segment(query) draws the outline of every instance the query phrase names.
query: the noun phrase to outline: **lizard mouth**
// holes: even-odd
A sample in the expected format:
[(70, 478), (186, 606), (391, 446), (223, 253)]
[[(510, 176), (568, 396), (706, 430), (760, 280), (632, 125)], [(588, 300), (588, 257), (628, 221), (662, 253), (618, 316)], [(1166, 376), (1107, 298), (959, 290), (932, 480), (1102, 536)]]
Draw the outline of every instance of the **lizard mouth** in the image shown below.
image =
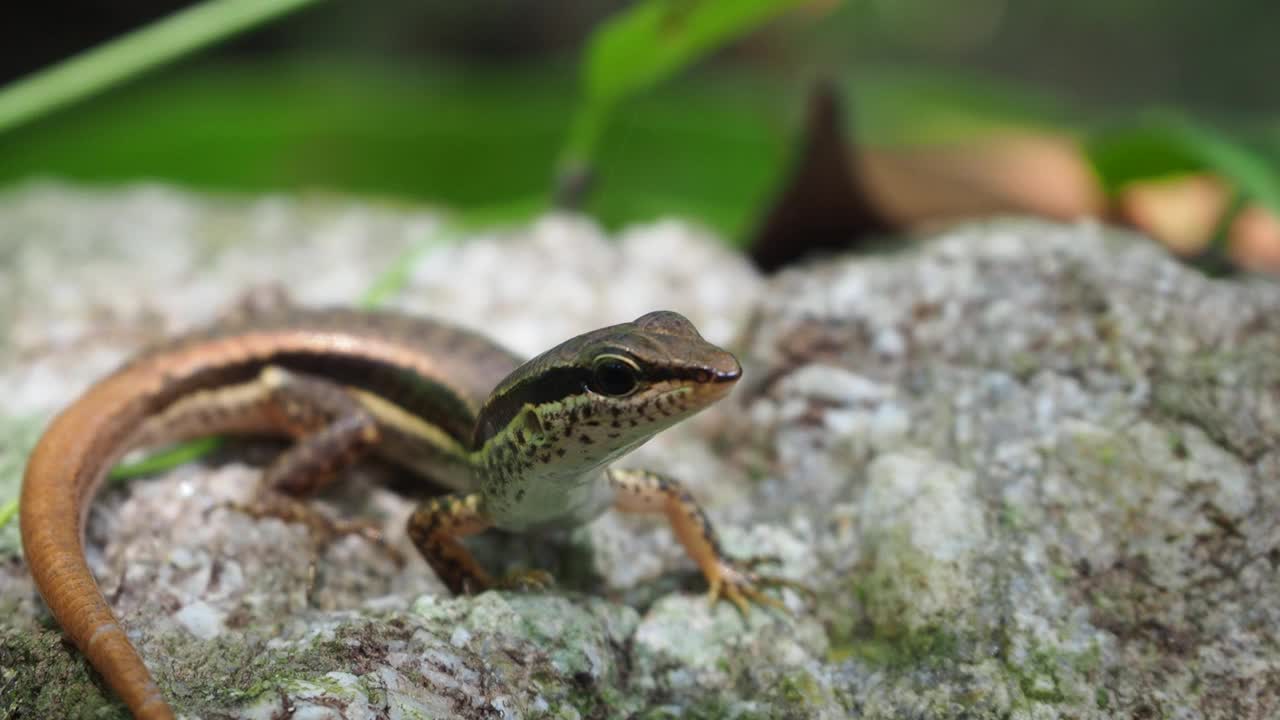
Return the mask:
[(717, 376), (712, 381), (695, 383), (679, 386), (663, 392), (658, 397), (675, 399), (686, 398), (685, 402), (691, 401), (699, 408), (704, 407), (719, 400), (725, 396), (735, 387), (738, 376), (734, 374), (732, 378), (721, 379)]
[(698, 398), (708, 403), (714, 402), (726, 396), (736, 385), (737, 376), (728, 380), (717, 380), (711, 383), (704, 385), (697, 386), (694, 392)]

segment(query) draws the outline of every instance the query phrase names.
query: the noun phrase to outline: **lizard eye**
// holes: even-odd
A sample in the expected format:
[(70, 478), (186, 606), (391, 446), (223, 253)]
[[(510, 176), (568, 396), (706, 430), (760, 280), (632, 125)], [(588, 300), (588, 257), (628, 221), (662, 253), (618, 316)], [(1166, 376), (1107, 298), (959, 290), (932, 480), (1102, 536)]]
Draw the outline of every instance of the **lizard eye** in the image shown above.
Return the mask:
[(631, 394), (639, 387), (640, 379), (640, 370), (631, 360), (615, 355), (601, 355), (595, 359), (589, 388), (598, 394), (615, 397), (624, 397)]

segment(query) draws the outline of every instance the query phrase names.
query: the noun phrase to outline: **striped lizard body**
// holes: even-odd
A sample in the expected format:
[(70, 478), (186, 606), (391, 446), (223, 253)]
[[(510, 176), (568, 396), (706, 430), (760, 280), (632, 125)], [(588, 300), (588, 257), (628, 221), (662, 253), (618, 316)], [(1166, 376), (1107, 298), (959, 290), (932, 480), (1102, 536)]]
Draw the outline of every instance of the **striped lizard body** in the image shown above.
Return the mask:
[(237, 319), (146, 352), (95, 385), (53, 420), (28, 461), (20, 503), (20, 523), (28, 566), (53, 616), (138, 719), (161, 720), (175, 716), (99, 589), (84, 559), (84, 527), (89, 503), (113, 464), (132, 449), (214, 434), (277, 434), (296, 439), (265, 471), (258, 497), (245, 511), (303, 521), (318, 532), (346, 532), (360, 525), (328, 522), (300, 502), (366, 453), (375, 453), (455, 490), (454, 494), (423, 502), (409, 520), (408, 535), (443, 582), (454, 592), (473, 592), (500, 585), (473, 558), (460, 539), (491, 527), (520, 531), (585, 523), (607, 510), (662, 513), (709, 582), (711, 600), (728, 599), (745, 612), (749, 600), (778, 604), (760, 588), (777, 580), (758, 576), (725, 556), (704, 513), (676, 481), (644, 471), (611, 469), (608, 465), (665, 429), (722, 398), (741, 376), (735, 357), (702, 339), (688, 320), (673, 312), (660, 312), (577, 336), (522, 364), (516, 356), (477, 334), (440, 322), (384, 312), (282, 308)]

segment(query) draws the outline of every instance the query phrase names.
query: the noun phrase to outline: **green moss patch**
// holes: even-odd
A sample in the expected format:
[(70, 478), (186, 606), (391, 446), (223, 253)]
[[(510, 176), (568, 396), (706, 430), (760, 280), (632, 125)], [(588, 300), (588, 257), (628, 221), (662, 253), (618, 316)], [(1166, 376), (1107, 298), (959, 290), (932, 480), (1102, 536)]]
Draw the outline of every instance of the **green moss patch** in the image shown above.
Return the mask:
[(129, 715), (124, 707), (97, 684), (97, 678), (82, 655), (64, 641), (60, 632), (14, 629), (0, 629), (0, 717), (16, 720), (41, 720), (49, 718), (108, 720), (128, 720)]

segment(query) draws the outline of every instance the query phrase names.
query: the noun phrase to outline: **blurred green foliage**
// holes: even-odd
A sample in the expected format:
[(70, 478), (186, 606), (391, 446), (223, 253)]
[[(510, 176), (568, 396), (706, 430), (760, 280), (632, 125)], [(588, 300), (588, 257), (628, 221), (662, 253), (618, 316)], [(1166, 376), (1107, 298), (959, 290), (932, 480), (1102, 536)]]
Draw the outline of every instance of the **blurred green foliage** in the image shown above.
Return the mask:
[(125, 37), (85, 51), (5, 87), (0, 92), (0, 132), (50, 113), (63, 106), (77, 102), (126, 80), (178, 58), (311, 4), (318, 0), (205, 0), (132, 32)]
[[(197, 459), (218, 448), (222, 443), (221, 438), (209, 437), (183, 443), (134, 462), (117, 466), (110, 472), (109, 480), (116, 482), (120, 482), (157, 473)], [(4, 519), (0, 518), (0, 527)]]
[[(142, 178), (160, 178), (198, 187), (240, 192), (334, 189), (397, 200), (434, 202), (466, 213), (547, 194), (578, 95), (570, 67), (556, 64), (524, 70), (440, 67), (416, 73), (380, 66), (305, 61), (265, 67), (209, 66), (171, 71), (0, 137), (0, 182), (49, 175), (106, 184)], [(639, 99), (597, 149), (596, 172), (601, 181), (589, 208), (611, 225), (654, 214), (685, 213), (732, 233), (741, 230), (746, 209), (768, 191), (786, 150), (786, 109), (759, 96), (743, 78), (701, 78)]]
[[(547, 206), (564, 161), (590, 166), (593, 182), (585, 207), (610, 227), (663, 215), (689, 216), (736, 240), (743, 240), (785, 176), (808, 90), (818, 72), (735, 62), (690, 68), (724, 44), (805, 3), (798, 0), (646, 0), (628, 5), (597, 26), (576, 66), (565, 59), (518, 64), (454, 65), (439, 60), (411, 69), (409, 63), (287, 55), (272, 60), (189, 62), (0, 136), (0, 183), (47, 175), (106, 184), (152, 178), (209, 189), (248, 192), (330, 189), (400, 201), (437, 203), (469, 222), (513, 220)], [(1010, 127), (1048, 129), (1082, 137), (1104, 188), (1111, 192), (1136, 179), (1208, 170), (1230, 177), (1243, 196), (1275, 206), (1280, 202), (1280, 124), (1228, 122), (1230, 133), (1180, 115), (1115, 120), (1057, 94), (1012, 86), (949, 68), (904, 69), (901, 65), (848, 64), (840, 56), (848, 39), (874, 45), (877, 37), (865, 28), (910, 30), (924, 57), (944, 57), (949, 47), (983, 29), (913, 1), (901, 7), (848, 2), (834, 17), (811, 10), (773, 42), (816, 43), (815, 66), (840, 69), (837, 79), (851, 105), (851, 129), (860, 143), (904, 145), (963, 141), (979, 133)], [(1026, 9), (982, 0), (981, 7), (1005, 11), (1008, 25), (1030, 22)], [(1096, 3), (1079, 11), (1083, 18), (1101, 13)], [(1143, 18), (1103, 13), (1124, 24)], [(410, 4), (392, 4), (387, 12), (409, 12)]]
[(1168, 177), (1193, 173), (1213, 173), (1229, 180), (1241, 200), (1257, 202), (1280, 214), (1280, 157), (1266, 152), (1264, 140), (1251, 144), (1177, 114), (1166, 113), (1151, 115), (1118, 127), (1101, 130), (1092, 135), (1086, 150), (1106, 190), (1114, 192), (1135, 181)]
[(610, 120), (624, 101), (651, 90), (731, 40), (761, 26), (784, 11), (804, 4), (806, 0), (647, 0), (636, 4), (610, 18), (592, 33), (582, 61), (582, 98), (576, 111), (567, 147), (567, 163), (590, 165), (593, 152)]
[(125, 178), (160, 177), (197, 186), (245, 191), (315, 187), (350, 188), (353, 192), (429, 198), (463, 207), (542, 189), (569, 107), (571, 84), (553, 73), (527, 79), (507, 72), (462, 77), (449, 72), (408, 74), (384, 67), (358, 67), (306, 61), (273, 67), (252, 66), (186, 67), (85, 103), (76, 110), (0, 137), (0, 151), (7, 160), (0, 169), (5, 179), (49, 173), (95, 182), (114, 182)]

